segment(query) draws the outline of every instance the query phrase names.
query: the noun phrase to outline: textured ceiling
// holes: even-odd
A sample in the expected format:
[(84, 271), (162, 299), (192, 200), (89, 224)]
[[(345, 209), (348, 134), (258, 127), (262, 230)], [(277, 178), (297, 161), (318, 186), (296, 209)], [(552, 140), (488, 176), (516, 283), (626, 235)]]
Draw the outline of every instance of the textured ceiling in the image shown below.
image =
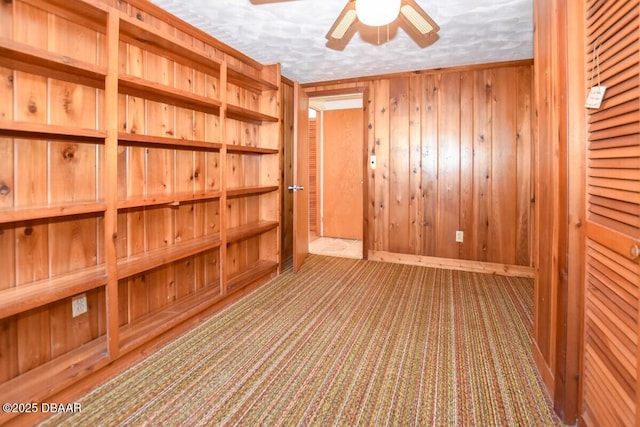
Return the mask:
[(150, 0), (159, 6), (237, 50), (264, 64), (280, 63), (282, 75), (301, 83), (306, 83), (382, 74), (533, 58), (533, 0), (415, 0), (440, 26), (439, 39), (431, 46), (421, 48), (401, 29), (386, 43), (386, 30), (380, 37), (385, 43), (377, 45), (356, 33), (343, 51), (326, 48), (326, 34), (348, 0), (299, 0), (260, 4), (254, 4), (249, 0)]

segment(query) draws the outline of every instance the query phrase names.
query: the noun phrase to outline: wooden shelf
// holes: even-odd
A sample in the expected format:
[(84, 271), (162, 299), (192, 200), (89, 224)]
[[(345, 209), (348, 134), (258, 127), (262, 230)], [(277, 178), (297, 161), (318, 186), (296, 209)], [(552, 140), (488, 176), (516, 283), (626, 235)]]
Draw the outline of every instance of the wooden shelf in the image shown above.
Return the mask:
[(105, 89), (106, 68), (62, 55), (36, 48), (26, 44), (17, 42), (4, 38), (0, 38), (0, 66), (42, 76), (98, 88)]
[(89, 129), (83, 129), (65, 126), (43, 124), (23, 122), (12, 122), (0, 120), (0, 135), (17, 138), (47, 140), (57, 140), (101, 144), (103, 143), (107, 135), (105, 131)]
[[(57, 15), (62, 16), (74, 22), (78, 19), (86, 21), (87, 26), (94, 27), (102, 33), (106, 33), (106, 22), (109, 9), (108, 5), (97, 2), (93, 0), (47, 0), (47, 10)], [(26, 0), (25, 2), (37, 6), (41, 4), (40, 0)]]
[(198, 140), (190, 140), (155, 136), (134, 134), (123, 132), (119, 132), (118, 137), (119, 142), (124, 145), (129, 145), (144, 146), (152, 148), (157, 146), (159, 148), (170, 148), (205, 151), (219, 151), (221, 147), (221, 143), (210, 142)]
[(117, 278), (120, 279), (135, 275), (162, 265), (170, 263), (220, 246), (221, 242), (219, 233), (209, 235), (184, 241), (162, 248), (149, 251), (119, 259), (117, 263), (118, 269), (118, 273)]
[(104, 265), (100, 265), (69, 273), (60, 275), (11, 288), (0, 291), (0, 319), (35, 308), (105, 285), (107, 281), (106, 269)]
[(248, 146), (232, 145), (230, 144), (226, 146), (227, 148), (227, 153), (240, 154), (277, 154), (280, 152), (278, 149), (255, 147)]
[(157, 336), (169, 330), (180, 323), (203, 311), (211, 306), (220, 299), (220, 284), (216, 285), (211, 285), (173, 303), (160, 311), (136, 320), (131, 324), (122, 327), (119, 333), (120, 345), (120, 350), (122, 354), (134, 349), (152, 338)]
[(162, 103), (168, 104), (212, 114), (219, 115), (221, 105), (220, 101), (183, 90), (174, 88), (169, 86), (128, 75), (121, 74), (119, 77), (119, 92), (133, 96), (142, 98)]
[[(75, 228), (91, 236), (91, 244), (81, 248), (88, 259), (100, 259), (98, 265), (0, 290), (0, 318), (13, 333), (6, 340), (7, 357), (25, 369), (7, 374), (10, 378), (1, 383), (0, 397), (6, 402), (46, 402), (82, 379), (179, 325), (188, 325), (242, 294), (241, 288), (261, 283), (278, 273), (280, 171), (280, 65), (261, 65), (228, 49), (152, 6), (136, 1), (134, 9), (113, 7), (99, 0), (25, 0), (27, 8), (13, 7), (10, 21), (29, 24), (29, 31), (55, 40), (55, 46), (17, 42), (11, 37), (0, 37), (0, 67), (8, 69), (15, 87), (26, 89), (10, 91), (7, 103), (17, 111), (48, 116), (55, 125), (12, 120), (12, 115), (0, 119), (0, 136), (17, 144), (5, 162), (14, 165), (15, 180), (0, 189), (7, 197), (32, 190), (28, 182), (38, 182), (39, 206), (0, 207), (0, 227), (11, 232), (0, 240), (0, 254), (12, 253), (21, 248), (20, 233), (28, 233), (31, 220), (43, 226), (49, 239), (33, 242), (33, 263), (9, 263), (10, 284), (30, 276), (32, 269), (64, 271), (65, 262), (50, 249), (66, 247), (69, 238), (76, 239)], [(90, 291), (101, 293), (99, 305), (88, 307), (92, 324), (81, 323), (93, 331), (95, 321), (106, 334), (89, 342), (63, 340), (47, 328), (20, 330), (20, 317), (43, 310), (43, 320), (68, 331), (81, 325), (64, 308), (74, 295)], [(172, 301), (164, 300), (165, 306), (123, 325), (122, 313), (146, 313), (141, 301), (163, 299), (166, 283), (154, 272), (178, 266), (191, 286), (192, 294)], [(189, 186), (164, 194), (131, 195), (117, 191), (142, 185), (157, 188), (164, 182), (178, 182), (198, 170), (217, 187)], [(92, 184), (61, 190), (77, 201), (64, 201), (65, 197), (46, 197), (46, 189), (59, 184), (53, 171), (64, 171), (76, 183), (88, 175), (99, 184), (101, 194), (94, 194)], [(174, 221), (173, 227), (211, 232), (196, 238), (186, 231), (163, 247), (145, 251), (148, 236), (166, 229), (167, 221)], [(64, 147), (69, 144), (90, 144), (92, 153), (88, 162), (55, 157), (46, 148)], [(148, 284), (135, 295), (126, 293), (105, 306), (105, 298), (117, 297), (123, 282), (143, 275)], [(208, 286), (193, 292), (203, 262), (216, 270), (207, 278)], [(129, 257), (121, 244), (113, 251), (114, 238), (126, 235), (128, 246), (143, 251)], [(164, 81), (155, 63), (168, 62), (172, 79)], [(66, 116), (82, 113), (82, 125), (101, 129), (83, 129)], [(0, 422), (22, 422), (9, 413), (0, 415)], [(235, 227), (227, 227), (244, 221), (240, 218), (268, 218)], [(248, 143), (242, 135), (245, 130), (256, 133)], [(230, 187), (242, 182), (261, 183), (254, 186)], [(201, 209), (208, 215), (193, 215), (191, 208)], [(234, 140), (259, 147), (226, 144)], [(132, 129), (159, 136), (123, 132)], [(59, 349), (54, 358), (49, 349), (52, 344)], [(176, 126), (183, 131), (174, 134), (168, 129)], [(78, 45), (78, 36), (91, 41)], [(158, 113), (159, 106), (175, 106)], [(51, 224), (64, 220), (62, 229)], [(28, 346), (30, 355), (17, 351)], [(87, 99), (75, 99), (88, 91)], [(254, 210), (266, 213), (256, 217)]]
[(140, 20), (133, 18), (121, 13), (120, 16), (120, 39), (125, 42), (133, 44), (164, 57), (174, 60), (182, 64), (191, 66), (210, 75), (213, 73), (219, 77), (221, 66), (221, 61), (217, 58), (213, 52), (207, 52), (203, 50), (198, 50), (181, 40), (169, 35), (160, 35), (158, 29)]
[[(7, 402), (25, 403), (32, 402), (48, 402), (47, 398), (61, 391), (86, 376), (107, 365), (110, 361), (107, 346), (106, 337), (103, 336), (85, 344), (17, 377), (3, 383), (0, 389), (0, 401)], [(0, 413), (0, 424), (4, 425), (6, 421), (18, 415), (14, 413)]]
[(43, 206), (34, 206), (22, 208), (8, 209), (0, 209), (0, 224), (7, 223), (33, 220), (86, 214), (103, 213), (106, 211), (106, 204), (103, 202), (70, 202), (63, 204), (58, 204)]
[(233, 68), (232, 66), (228, 66), (227, 71), (227, 76), (228, 82), (234, 85), (248, 89), (256, 92), (260, 92), (270, 90), (278, 90), (277, 84), (272, 83), (258, 77), (254, 77), (245, 73), (238, 69)]
[(279, 224), (277, 221), (257, 221), (259, 222), (254, 222), (237, 227), (234, 227), (227, 230), (227, 244), (253, 237), (273, 229), (277, 228)]
[(251, 123), (260, 124), (264, 122), (270, 122), (274, 123), (279, 121), (278, 117), (273, 116), (265, 114), (252, 110), (230, 104), (227, 107), (226, 114), (227, 118)]
[(252, 186), (248, 187), (244, 187), (234, 188), (227, 189), (227, 197), (239, 197), (253, 195), (257, 195), (275, 191), (279, 190), (279, 186)]
[(278, 263), (274, 261), (261, 260), (238, 272), (230, 275), (227, 281), (227, 290), (234, 290), (245, 286), (261, 278), (277, 271)]
[(145, 198), (135, 198), (119, 201), (118, 200), (117, 209), (129, 209), (141, 207), (163, 205), (179, 206), (180, 203), (216, 199), (220, 197), (221, 192), (217, 191), (216, 192), (198, 193), (179, 193), (164, 195), (153, 196)]

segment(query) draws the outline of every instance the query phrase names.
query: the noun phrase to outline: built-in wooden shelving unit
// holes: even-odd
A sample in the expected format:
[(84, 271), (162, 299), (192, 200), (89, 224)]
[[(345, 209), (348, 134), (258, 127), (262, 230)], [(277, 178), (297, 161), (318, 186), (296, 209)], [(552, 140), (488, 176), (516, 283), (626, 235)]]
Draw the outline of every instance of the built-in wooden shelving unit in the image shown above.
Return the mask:
[[(259, 284), (279, 273), (280, 181), (280, 66), (263, 66), (223, 53), (200, 33), (173, 23), (151, 3), (142, 11), (138, 2), (111, 7), (107, 1), (64, 0), (34, 1), (16, 0), (0, 4), (5, 26), (0, 29), (0, 73), (13, 84), (0, 86), (0, 97), (11, 101), (0, 105), (0, 317), (0, 383), (0, 401), (37, 403), (226, 299), (243, 287)], [(72, 299), (85, 296), (88, 312), (73, 317)], [(33, 37), (11, 28), (28, 28)], [(0, 414), (1, 424), (15, 414)]]

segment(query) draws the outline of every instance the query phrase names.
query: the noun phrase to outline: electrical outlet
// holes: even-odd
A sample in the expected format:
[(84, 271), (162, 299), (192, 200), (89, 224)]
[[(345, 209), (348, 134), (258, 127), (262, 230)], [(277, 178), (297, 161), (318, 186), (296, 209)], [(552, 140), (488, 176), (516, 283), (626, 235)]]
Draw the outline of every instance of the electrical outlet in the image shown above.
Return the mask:
[(74, 296), (72, 299), (72, 317), (76, 317), (87, 312), (88, 311), (86, 295), (85, 293)]
[(457, 232), (456, 230), (455, 240), (456, 242), (461, 243), (463, 242), (464, 238), (464, 232), (459, 230)]

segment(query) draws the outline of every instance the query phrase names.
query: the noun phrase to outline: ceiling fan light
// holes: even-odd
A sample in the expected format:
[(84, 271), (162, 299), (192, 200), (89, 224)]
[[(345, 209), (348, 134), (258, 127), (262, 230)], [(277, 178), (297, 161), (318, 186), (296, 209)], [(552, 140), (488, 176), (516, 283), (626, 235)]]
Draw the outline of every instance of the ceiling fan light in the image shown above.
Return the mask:
[(405, 5), (401, 7), (401, 12), (422, 35), (426, 34), (432, 31), (434, 28), (431, 24), (412, 7), (409, 5)]
[(400, 6), (401, 0), (356, 0), (355, 9), (359, 21), (366, 25), (375, 27), (387, 25), (397, 18), (400, 11)]

